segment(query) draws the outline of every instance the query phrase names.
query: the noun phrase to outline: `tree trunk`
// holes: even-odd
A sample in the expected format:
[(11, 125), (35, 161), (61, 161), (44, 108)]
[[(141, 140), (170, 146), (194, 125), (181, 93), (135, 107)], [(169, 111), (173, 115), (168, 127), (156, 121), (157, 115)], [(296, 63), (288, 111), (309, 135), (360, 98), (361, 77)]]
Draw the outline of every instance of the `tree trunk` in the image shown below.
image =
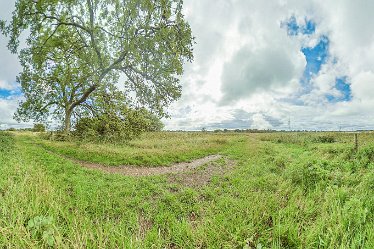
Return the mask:
[(64, 127), (64, 131), (66, 134), (70, 133), (71, 125), (71, 118), (72, 110), (71, 112), (70, 108), (66, 110), (65, 109), (65, 114)]

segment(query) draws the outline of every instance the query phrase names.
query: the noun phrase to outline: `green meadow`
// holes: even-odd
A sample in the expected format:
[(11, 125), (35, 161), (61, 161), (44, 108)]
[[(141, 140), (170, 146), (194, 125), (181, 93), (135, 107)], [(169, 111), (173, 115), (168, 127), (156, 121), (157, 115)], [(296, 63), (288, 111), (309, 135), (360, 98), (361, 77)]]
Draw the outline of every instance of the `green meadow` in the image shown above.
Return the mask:
[[(352, 133), (275, 133), (255, 134), (251, 133), (171, 132), (146, 133), (139, 138), (127, 143), (112, 144), (71, 141), (51, 141), (30, 133), (14, 132), (0, 132), (0, 248), (374, 248), (374, 133), (359, 133), (359, 149), (355, 151)], [(145, 168), (149, 167), (170, 166), (178, 162), (187, 162), (210, 155), (222, 154), (222, 158), (193, 170), (174, 174), (139, 177), (108, 173), (82, 167), (77, 160), (115, 167), (122, 165)], [(191, 185), (186, 179), (193, 179), (197, 174), (200, 180)]]

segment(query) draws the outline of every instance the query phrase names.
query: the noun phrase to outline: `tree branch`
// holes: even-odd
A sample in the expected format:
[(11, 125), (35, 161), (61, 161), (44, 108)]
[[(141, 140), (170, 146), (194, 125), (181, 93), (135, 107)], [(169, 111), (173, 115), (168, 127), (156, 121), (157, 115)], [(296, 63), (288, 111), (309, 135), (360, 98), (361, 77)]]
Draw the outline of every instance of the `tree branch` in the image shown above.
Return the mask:
[(69, 109), (71, 111), (77, 106), (83, 103), (88, 98), (91, 93), (97, 89), (97, 85), (95, 84), (93, 85), (84, 92), (80, 99), (79, 99), (73, 103), (72, 104)]

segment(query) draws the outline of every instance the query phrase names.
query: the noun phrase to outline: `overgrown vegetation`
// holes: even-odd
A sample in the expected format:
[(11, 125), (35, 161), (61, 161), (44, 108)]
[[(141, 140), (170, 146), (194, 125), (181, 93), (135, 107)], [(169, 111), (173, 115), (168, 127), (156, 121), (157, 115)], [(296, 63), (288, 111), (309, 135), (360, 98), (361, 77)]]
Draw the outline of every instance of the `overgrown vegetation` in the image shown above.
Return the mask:
[(35, 125), (34, 123), (34, 126), (32, 130), (35, 132), (45, 132), (46, 130), (46, 129), (45, 125), (40, 123), (36, 123)]
[(119, 141), (107, 143), (87, 142), (81, 142), (80, 140), (62, 141), (39, 139), (37, 141), (41, 146), (50, 151), (63, 155), (81, 160), (108, 165), (135, 165), (146, 166), (169, 165), (174, 162), (180, 162), (187, 161), (208, 155), (217, 153), (226, 147), (230, 146), (236, 139), (233, 134), (228, 134), (224, 136), (211, 134), (202, 136), (196, 132), (189, 133), (177, 132), (172, 133), (160, 132), (149, 132), (143, 134), (135, 140), (123, 142)]
[(113, 142), (120, 141), (127, 141), (136, 138), (144, 132), (159, 131), (163, 128), (163, 124), (158, 117), (143, 109), (132, 109), (126, 108), (126, 110), (120, 114), (116, 113), (107, 112), (97, 116), (82, 118), (76, 123), (74, 133), (73, 131), (73, 136), (84, 140)]
[[(374, 248), (374, 176), (373, 169), (374, 133), (359, 134), (360, 148), (355, 152), (351, 134), (328, 134), (334, 138), (335, 143), (326, 143), (318, 138), (321, 134), (296, 134), (178, 133), (162, 132), (146, 134), (128, 144), (117, 147), (106, 144), (63, 142), (41, 140), (33, 133), (0, 133), (0, 247), (36, 248), (53, 246), (59, 248), (83, 247), (92, 248), (222, 248)], [(85, 169), (65, 158), (44, 149), (71, 157), (96, 162), (135, 163), (133, 155), (138, 155), (136, 162), (141, 165), (157, 165), (182, 159), (187, 160), (202, 155), (197, 153), (220, 153), (236, 161), (236, 166), (222, 175), (213, 176), (205, 187), (191, 188), (170, 180), (167, 176), (153, 176), (140, 178), (104, 173), (100, 171)]]

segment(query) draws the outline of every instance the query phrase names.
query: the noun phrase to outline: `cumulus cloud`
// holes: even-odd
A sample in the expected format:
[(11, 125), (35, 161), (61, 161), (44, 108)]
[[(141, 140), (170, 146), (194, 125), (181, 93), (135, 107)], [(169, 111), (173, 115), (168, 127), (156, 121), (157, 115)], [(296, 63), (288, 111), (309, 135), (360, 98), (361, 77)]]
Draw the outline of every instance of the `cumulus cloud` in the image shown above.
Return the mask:
[(0, 130), (3, 129), (7, 129), (13, 127), (22, 128), (26, 127), (30, 127), (30, 123), (21, 123), (16, 122), (13, 118), (14, 111), (17, 109), (18, 103), (20, 99), (19, 97), (10, 97), (10, 98), (3, 99), (5, 98), (0, 98)]
[[(10, 53), (7, 48), (7, 39), (0, 34), (0, 129), (6, 129), (12, 127), (23, 127), (31, 125), (29, 124), (19, 124), (13, 120), (13, 114), (18, 106), (19, 94), (17, 90), (16, 77), (21, 69), (20, 64), (16, 55)], [(0, 19), (7, 20), (11, 19), (11, 14), (13, 10), (15, 2), (14, 0), (8, 0), (1, 3), (0, 14)]]
[(232, 60), (224, 65), (222, 77), (222, 84), (221, 88), (224, 95), (221, 103), (229, 103), (243, 98), (247, 98), (259, 91), (264, 91), (269, 90), (272, 88), (279, 88), (286, 85), (302, 76), (304, 61), (303, 55), (295, 49), (293, 53), (287, 51), (281, 47), (276, 47), (270, 46), (253, 52), (249, 47), (244, 47), (233, 56)]
[(356, 75), (355, 76), (352, 80), (352, 91), (354, 96), (360, 101), (365, 101), (373, 99), (374, 87), (374, 72), (372, 71), (364, 71), (366, 72), (361, 72)]
[[(164, 120), (168, 129), (177, 129), (198, 130), (203, 127), (211, 129), (220, 128), (261, 128), (288, 129), (289, 120), (293, 129), (329, 130), (334, 129), (374, 129), (374, 101), (371, 96), (374, 89), (374, 16), (371, 12), (374, 8), (374, 0), (337, 0), (333, 1), (315, 0), (310, 1), (288, 0), (271, 0), (267, 1), (245, 0), (184, 0), (185, 13), (196, 39), (194, 63), (186, 65), (184, 75), (181, 79), (183, 90), (182, 98), (170, 107), (171, 119)], [(11, 91), (17, 74), (20, 70), (17, 58), (5, 49), (6, 40), (0, 37), (0, 89)], [(0, 123), (12, 123), (10, 112), (16, 108), (16, 100), (2, 98), (0, 111), (5, 114), (0, 116)], [(305, 51), (312, 52), (322, 39), (327, 39), (328, 43), (326, 50), (321, 52), (324, 58), (307, 58)], [(9, 18), (14, 1), (6, 0), (0, 11), (0, 18)], [(291, 20), (298, 26), (298, 31), (291, 34), (285, 24)], [(345, 98), (342, 86), (349, 89), (350, 98)], [(308, 24), (314, 26), (307, 32), (302, 32)], [(344, 83), (336, 84), (338, 79), (344, 79)]]
[(0, 80), (0, 89), (6, 90), (10, 90), (9, 91), (14, 89), (15, 88), (15, 84), (11, 84), (4, 80)]
[(251, 128), (256, 129), (269, 129), (273, 128), (271, 124), (266, 120), (262, 114), (259, 113), (252, 116), (253, 121), (251, 127)]
[[(208, 52), (203, 56), (198, 55), (191, 68), (201, 68), (202, 70), (189, 71), (184, 78), (184, 88), (188, 94), (171, 109), (176, 113), (187, 103), (191, 108), (191, 114), (179, 120), (186, 127), (197, 123), (208, 126), (222, 126), (241, 128), (245, 123), (233, 116), (234, 111), (240, 110), (250, 114), (246, 123), (248, 128), (256, 126), (268, 128), (287, 129), (289, 119), (293, 129), (329, 130), (334, 129), (373, 129), (374, 103), (371, 99), (374, 83), (374, 15), (370, 12), (374, 7), (374, 2), (369, 0), (349, 1), (330, 1), (316, 0), (307, 2), (294, 0), (252, 1), (229, 0), (225, 2), (227, 11), (225, 15), (217, 11), (208, 11), (198, 17), (191, 12), (188, 17), (196, 37), (197, 48)], [(301, 48), (313, 49), (323, 39), (328, 39), (327, 51), (322, 52), (326, 58), (320, 65), (309, 65), (309, 70), (315, 70), (308, 78), (309, 89), (303, 90), (307, 69), (306, 60)], [(284, 23), (292, 17), (300, 28), (313, 22), (313, 32), (299, 32), (293, 36), (288, 33)], [(217, 20), (216, 24), (223, 24), (218, 38), (208, 33), (212, 30), (217, 30), (217, 26), (209, 20)], [(185, 1), (186, 6), (194, 6), (196, 10), (200, 7), (197, 0)], [(337, 83), (341, 79), (341, 84), (351, 92), (342, 92)], [(216, 7), (214, 1), (206, 0), (203, 5)], [(172, 128), (179, 127), (174, 123), (166, 126)], [(194, 105), (195, 99), (200, 99), (199, 105)], [(217, 113), (223, 116), (217, 123)], [(202, 96), (207, 94), (211, 96), (205, 100)], [(204, 48), (201, 44), (205, 44), (209, 47)], [(316, 57), (314, 62), (319, 63)]]
[[(15, 81), (17, 74), (20, 72), (21, 68), (20, 64), (16, 55), (10, 53), (6, 46), (8, 41), (1, 33), (0, 36), (0, 80), (1, 84), (0, 87), (5, 85), (8, 87), (3, 89), (8, 89)], [(13, 11), (15, 0), (8, 0), (1, 3), (0, 14), (0, 19), (9, 20), (11, 17), (12, 9)]]
[(331, 54), (336, 57), (339, 62), (347, 67), (346, 73), (352, 78), (357, 76), (364, 71), (374, 71), (374, 28), (373, 30), (374, 17), (371, 10), (374, 8), (374, 2), (369, 0), (349, 1), (345, 0), (334, 4), (327, 2), (323, 5), (321, 3), (321, 21), (320, 25), (322, 30), (329, 34), (329, 38), (332, 44), (330, 50)]

